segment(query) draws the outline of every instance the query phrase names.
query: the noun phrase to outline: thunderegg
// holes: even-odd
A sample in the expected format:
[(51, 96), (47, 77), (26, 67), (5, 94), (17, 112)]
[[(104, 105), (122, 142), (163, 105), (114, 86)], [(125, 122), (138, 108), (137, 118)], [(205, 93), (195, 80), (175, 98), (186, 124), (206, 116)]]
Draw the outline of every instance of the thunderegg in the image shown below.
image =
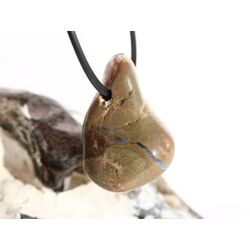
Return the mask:
[(106, 68), (103, 82), (104, 86), (110, 89), (112, 93), (112, 99), (106, 102), (98, 93), (87, 113), (83, 127), (83, 152), (85, 169), (91, 179), (102, 187), (108, 190), (118, 192), (129, 191), (142, 186), (151, 181), (164, 172), (168, 167), (172, 160), (174, 152), (174, 143), (169, 133), (145, 102), (140, 92), (133, 62), (129, 58), (122, 54), (118, 54), (112, 58)]
[[(81, 126), (60, 104), (48, 98), (27, 92), (19, 92), (4, 90), (0, 90), (0, 125), (2, 132), (3, 147), (0, 146), (0, 218), (20, 218), (24, 215), (37, 218), (157, 218), (200, 218), (187, 205), (160, 180), (129, 193), (116, 193), (108, 192), (89, 181), (82, 171), (82, 149)], [(66, 145), (68, 140), (70, 144)]]

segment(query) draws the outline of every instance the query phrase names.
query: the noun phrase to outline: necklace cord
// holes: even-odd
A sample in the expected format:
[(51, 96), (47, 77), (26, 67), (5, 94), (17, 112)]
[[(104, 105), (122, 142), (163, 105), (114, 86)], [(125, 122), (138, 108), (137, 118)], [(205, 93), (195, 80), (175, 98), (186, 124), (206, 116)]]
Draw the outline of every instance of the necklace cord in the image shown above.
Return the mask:
[[(75, 31), (67, 31), (69, 37), (72, 45), (79, 61), (85, 73), (89, 80), (96, 89), (105, 100), (106, 101), (110, 100), (112, 95), (111, 90), (105, 87), (99, 80), (96, 76), (89, 64), (83, 51), (80, 44)], [(134, 64), (136, 65), (136, 56), (137, 52), (136, 47), (136, 40), (135, 31), (130, 31), (131, 47), (131, 58)]]

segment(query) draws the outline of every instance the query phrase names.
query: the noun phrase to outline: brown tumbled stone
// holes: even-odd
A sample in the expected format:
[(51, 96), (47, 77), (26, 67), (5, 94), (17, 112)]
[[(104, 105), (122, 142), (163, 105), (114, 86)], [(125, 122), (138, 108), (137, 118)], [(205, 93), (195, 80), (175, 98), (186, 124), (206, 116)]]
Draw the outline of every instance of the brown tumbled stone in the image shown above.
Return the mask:
[(105, 71), (103, 84), (112, 91), (112, 99), (106, 102), (98, 93), (91, 105), (85, 119), (83, 127), (83, 146), (84, 168), (91, 179), (100, 186), (108, 190), (116, 192), (130, 191), (147, 183), (164, 172), (172, 160), (174, 152), (174, 144), (170, 135), (158, 119), (149, 108), (142, 97), (137, 82), (135, 68), (132, 61), (124, 55), (118, 54), (112, 58), (107, 66)]

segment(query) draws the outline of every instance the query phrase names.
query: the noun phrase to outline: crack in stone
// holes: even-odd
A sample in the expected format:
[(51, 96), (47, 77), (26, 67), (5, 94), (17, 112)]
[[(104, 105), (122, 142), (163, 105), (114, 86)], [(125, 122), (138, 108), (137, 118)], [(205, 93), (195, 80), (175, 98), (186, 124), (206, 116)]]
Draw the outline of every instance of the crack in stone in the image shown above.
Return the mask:
[[(101, 125), (102, 126), (106, 118), (114, 111), (119, 107), (121, 107), (131, 96), (133, 92), (133, 89), (129, 91), (127, 96), (119, 99), (115, 101), (114, 100), (112, 104), (112, 98), (109, 105), (107, 105), (105, 112), (104, 110), (104, 115), (102, 116)], [(102, 101), (102, 99), (99, 99), (100, 104)], [(106, 101), (105, 103), (107, 103)]]
[(133, 89), (128, 92), (128, 96), (120, 99), (118, 101), (118, 105), (121, 106), (129, 99), (133, 92)]

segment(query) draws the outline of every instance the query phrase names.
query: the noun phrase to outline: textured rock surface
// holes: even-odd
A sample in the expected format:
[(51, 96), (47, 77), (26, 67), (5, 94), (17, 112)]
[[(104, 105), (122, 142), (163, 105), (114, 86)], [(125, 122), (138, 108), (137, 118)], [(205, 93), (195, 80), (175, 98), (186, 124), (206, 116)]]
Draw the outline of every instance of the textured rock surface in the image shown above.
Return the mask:
[[(0, 126), (7, 132), (7, 136), (14, 139), (27, 151), (34, 166), (35, 174), (49, 187), (55, 190), (63, 190), (64, 186), (65, 177), (75, 171), (82, 173), (82, 148), (81, 127), (77, 121), (57, 102), (47, 97), (33, 94), (26, 91), (12, 91), (4, 89), (0, 89)], [(8, 165), (16, 164), (13, 160), (13, 155), (9, 155), (10, 149), (6, 151), (7, 157)], [(9, 144), (4, 140), (5, 145), (7, 148)]]
[(142, 186), (151, 181), (162, 173), (167, 169), (173, 157), (174, 149), (174, 144), (172, 138), (156, 116), (153, 113), (143, 99), (138, 86), (134, 65), (132, 61), (124, 55), (118, 54), (112, 58), (107, 67), (104, 76), (103, 84), (112, 91), (112, 99), (106, 102), (98, 93), (95, 98), (86, 116), (83, 128), (83, 137), (84, 163), (85, 169), (92, 180), (102, 187), (109, 190), (118, 192), (131, 190)]

